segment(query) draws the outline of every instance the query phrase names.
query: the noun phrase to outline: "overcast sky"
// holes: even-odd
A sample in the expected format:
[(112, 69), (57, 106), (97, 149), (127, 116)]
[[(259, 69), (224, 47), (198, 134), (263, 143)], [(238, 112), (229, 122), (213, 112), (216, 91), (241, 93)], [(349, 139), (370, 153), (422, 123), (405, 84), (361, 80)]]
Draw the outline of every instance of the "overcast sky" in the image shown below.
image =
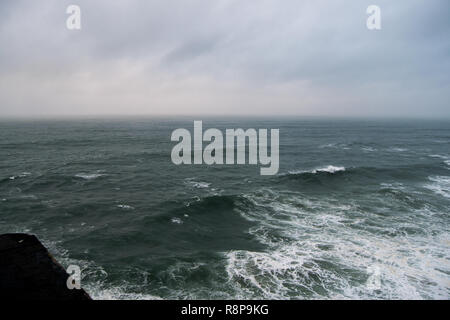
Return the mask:
[[(205, 114), (364, 116), (410, 117), (450, 117), (450, 0), (327, 0), (178, 0), (70, 0), (48, 0), (36, 1), (0, 0), (0, 117), (15, 116), (174, 114), (190, 115)], [(366, 28), (366, 9), (371, 3), (381, 7), (382, 30), (372, 32)], [(66, 25), (66, 8), (70, 3), (81, 6), (82, 30), (67, 30)]]

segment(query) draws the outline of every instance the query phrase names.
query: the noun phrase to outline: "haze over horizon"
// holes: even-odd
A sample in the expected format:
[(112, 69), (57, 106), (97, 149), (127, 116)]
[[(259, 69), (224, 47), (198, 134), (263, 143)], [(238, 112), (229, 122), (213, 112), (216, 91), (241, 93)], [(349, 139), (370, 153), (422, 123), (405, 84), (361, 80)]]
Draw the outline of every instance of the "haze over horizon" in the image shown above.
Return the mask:
[[(0, 3), (0, 117), (35, 117), (109, 115), (278, 115), (358, 117), (403, 117), (450, 118), (450, 82), (450, 4), (447, 0), (353, 1), (285, 1), (189, 0), (180, 5), (177, 1), (111, 1), (64, 0), (28, 1), (5, 0)], [(80, 5), (82, 14), (82, 30), (66, 29), (66, 7), (71, 4)], [(373, 3), (381, 8), (382, 30), (371, 31), (366, 28), (366, 8)]]

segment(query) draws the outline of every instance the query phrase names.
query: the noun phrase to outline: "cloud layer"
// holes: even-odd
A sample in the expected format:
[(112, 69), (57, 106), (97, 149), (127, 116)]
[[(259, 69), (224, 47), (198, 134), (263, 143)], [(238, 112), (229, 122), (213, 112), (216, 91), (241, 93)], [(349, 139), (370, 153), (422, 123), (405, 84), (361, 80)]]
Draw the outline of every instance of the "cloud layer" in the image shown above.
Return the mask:
[[(56, 0), (34, 1), (3, 0), (0, 4), (0, 116), (94, 115), (103, 114), (201, 114), (293, 115), (450, 117), (450, 22), (448, 18), (450, 7), (448, 0), (418, 0), (376, 1), (382, 12), (382, 31), (369, 31), (366, 27), (366, 9), (373, 1), (349, 0), (324, 1), (272, 0), (218, 0), (156, 1)], [(69, 4), (78, 4), (82, 11), (82, 30), (72, 32), (66, 28), (66, 9)]]

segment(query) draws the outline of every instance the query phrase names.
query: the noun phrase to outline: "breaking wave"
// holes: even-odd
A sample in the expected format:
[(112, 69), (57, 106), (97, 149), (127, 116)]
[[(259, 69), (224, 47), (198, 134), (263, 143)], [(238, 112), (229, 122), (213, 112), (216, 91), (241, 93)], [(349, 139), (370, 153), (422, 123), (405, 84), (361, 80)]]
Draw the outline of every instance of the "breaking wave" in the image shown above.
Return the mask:
[(308, 171), (303, 170), (299, 170), (289, 171), (289, 174), (294, 175), (302, 174), (306, 173), (310, 173), (314, 174), (319, 173), (334, 173), (342, 171), (345, 171), (345, 167), (329, 165), (328, 166), (320, 168), (318, 168)]
[(433, 183), (427, 184), (426, 183), (425, 187), (433, 192), (446, 198), (450, 198), (450, 177), (448, 176), (432, 176), (428, 179)]
[(258, 224), (249, 232), (268, 248), (264, 251), (237, 250), (224, 253), (227, 259), (226, 269), (229, 279), (234, 285), (239, 297), (279, 299), (286, 298), (345, 298), (407, 299), (448, 298), (448, 275), (450, 268), (448, 250), (449, 233), (443, 232), (429, 233), (426, 220), (416, 221), (396, 221), (399, 229), (408, 225), (417, 226), (417, 222), (425, 224), (421, 226), (425, 232), (415, 235), (392, 237), (379, 232), (393, 227), (385, 221), (396, 218), (378, 217), (362, 210), (356, 205), (336, 199), (304, 199), (301, 194), (281, 194), (268, 190), (245, 197), (258, 209), (241, 213), (244, 217)]
[(89, 174), (85, 173), (80, 173), (75, 175), (76, 178), (80, 178), (86, 180), (90, 180), (98, 178), (103, 176), (106, 174), (97, 173), (93, 173)]

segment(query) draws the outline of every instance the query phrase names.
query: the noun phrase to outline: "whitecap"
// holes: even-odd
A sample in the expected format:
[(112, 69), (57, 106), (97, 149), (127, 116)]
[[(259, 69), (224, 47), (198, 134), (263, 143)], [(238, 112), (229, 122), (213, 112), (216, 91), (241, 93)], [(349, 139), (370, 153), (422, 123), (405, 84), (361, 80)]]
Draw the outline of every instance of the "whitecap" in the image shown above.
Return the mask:
[(9, 177), (9, 180), (14, 180), (19, 178), (23, 178), (28, 176), (32, 174), (29, 172), (23, 172), (18, 175), (14, 175)]
[(434, 183), (425, 185), (426, 188), (436, 193), (437, 194), (442, 196), (446, 198), (450, 198), (450, 177), (448, 176), (431, 176), (427, 178)]
[(382, 188), (386, 188), (395, 190), (399, 190), (404, 191), (405, 189), (404, 185), (402, 183), (396, 182), (394, 183), (380, 183), (380, 185)]
[(202, 182), (195, 182), (191, 185), (195, 188), (200, 188), (200, 189), (204, 188), (208, 188), (211, 184), (212, 183)]
[(113, 287), (105, 288), (101, 285), (89, 284), (83, 287), (89, 294), (94, 300), (162, 300), (162, 298), (153, 295), (140, 293), (131, 292), (127, 290), (126, 285), (123, 287)]
[[(328, 165), (329, 166), (314, 169), (312, 170), (294, 170), (288, 171), (288, 174), (297, 175), (295, 174), (311, 173), (315, 174), (321, 172), (334, 173), (347, 170), (342, 166), (338, 166)], [(284, 174), (279, 174), (282, 175), (286, 175)]]
[(329, 165), (329, 166), (321, 168), (315, 169), (311, 172), (313, 173), (322, 172), (334, 173), (342, 171), (345, 171), (345, 167), (344, 167)]
[[(61, 247), (58, 242), (41, 239), (44, 245), (55, 257), (63, 266), (76, 265), (80, 266), (82, 279), (81, 282), (82, 287), (89, 295), (93, 300), (160, 300), (163, 298), (149, 294), (134, 292), (135, 286), (125, 281), (121, 286), (112, 286), (107, 282), (108, 274), (103, 267), (92, 261), (79, 259), (70, 258), (68, 250)], [(30, 232), (30, 230), (26, 230), (24, 231), (16, 231), (19, 232)], [(86, 278), (90, 279), (87, 281), (84, 279)]]
[[(223, 253), (227, 259), (226, 272), (237, 297), (244, 297), (248, 299), (283, 299), (287, 297), (301, 299), (306, 297), (314, 299), (448, 299), (448, 275), (449, 269), (447, 248), (449, 239), (447, 233), (398, 237), (385, 236), (377, 232), (369, 232), (367, 228), (367, 218), (378, 219), (343, 199), (334, 199), (330, 197), (318, 199), (305, 199), (302, 194), (288, 193), (261, 190), (259, 193), (244, 195), (256, 205), (254, 210), (245, 210), (239, 211), (243, 217), (254, 222), (255, 226), (250, 229), (250, 234), (267, 247), (265, 251), (235, 250)], [(362, 226), (355, 229), (354, 224)]]
[(20, 196), (20, 198), (25, 199), (29, 199), (34, 200), (38, 199), (38, 197), (32, 194), (28, 195), (24, 195)]
[(122, 209), (129, 210), (134, 210), (134, 207), (129, 205), (124, 204), (120, 204), (118, 205), (117, 206), (117, 207)]
[(328, 144), (320, 145), (319, 148), (334, 148), (339, 149), (348, 150), (350, 149), (349, 145), (342, 143), (330, 143)]
[(29, 172), (23, 172), (18, 176), (21, 177), (26, 177), (32, 174)]
[(89, 174), (83, 173), (78, 173), (80, 174), (76, 174), (75, 177), (84, 179), (86, 180), (90, 180), (98, 178), (102, 176), (104, 176), (104, 174), (96, 173)]
[(200, 181), (196, 181), (192, 180), (195, 178), (189, 178), (185, 180), (185, 183), (189, 186), (195, 188), (202, 189), (209, 188), (211, 184), (211, 183)]
[(184, 222), (179, 218), (173, 218), (172, 217), (171, 222), (177, 224), (181, 224)]
[(393, 152), (404, 152), (409, 150), (406, 148), (394, 147), (392, 147), (388, 149), (388, 151)]
[(336, 147), (336, 144), (332, 143), (328, 144), (320, 145), (319, 148), (331, 148)]
[(444, 163), (448, 166), (450, 166), (450, 157), (448, 156), (437, 154), (433, 154), (428, 156), (432, 158), (437, 158), (442, 159)]

